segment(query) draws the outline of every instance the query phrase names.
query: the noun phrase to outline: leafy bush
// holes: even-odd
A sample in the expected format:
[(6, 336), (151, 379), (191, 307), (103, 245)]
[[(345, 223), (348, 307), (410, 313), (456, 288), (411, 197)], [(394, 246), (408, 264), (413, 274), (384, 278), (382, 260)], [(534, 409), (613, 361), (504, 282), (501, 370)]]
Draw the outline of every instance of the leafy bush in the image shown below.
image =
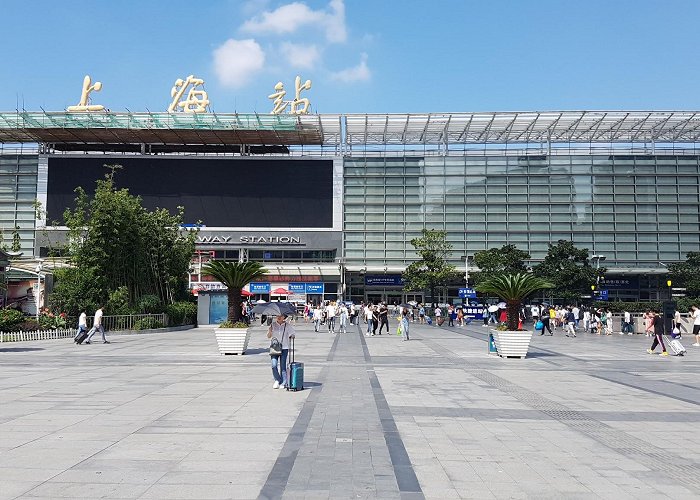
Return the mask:
[(15, 309), (0, 309), (0, 331), (10, 331), (14, 329), (21, 323), (25, 320), (25, 316), (22, 312)]
[(700, 307), (700, 298), (696, 297), (681, 297), (677, 301), (678, 310), (683, 313), (686, 312), (690, 312), (691, 305), (695, 305)]
[(648, 310), (660, 311), (663, 305), (659, 302), (634, 302), (612, 301), (608, 302), (604, 301), (597, 301), (593, 303), (593, 307), (607, 309), (614, 313), (628, 312), (633, 313), (637, 313), (644, 312)]
[(143, 330), (159, 328), (163, 328), (165, 325), (153, 317), (145, 317), (147, 318), (142, 318), (138, 320), (134, 323), (133, 330)]
[(144, 295), (139, 299), (138, 304), (138, 308), (140, 313), (147, 314), (157, 314), (163, 312), (163, 308), (160, 300), (158, 296), (154, 295)]
[(192, 302), (176, 302), (166, 307), (166, 312), (168, 316), (170, 325), (177, 326), (187, 324), (196, 324), (197, 308), (197, 304)]
[(250, 326), (246, 323), (241, 321), (235, 322), (229, 321), (223, 321), (219, 326), (219, 328), (247, 328)]
[(22, 322), (17, 325), (12, 329), (15, 331), (34, 331), (43, 329), (40, 324), (36, 320), (32, 319), (27, 320)]
[(43, 309), (40, 314), (38, 323), (42, 329), (46, 330), (50, 329), (54, 329), (65, 328), (67, 325), (67, 317), (65, 313), (61, 313), (57, 315), (53, 314), (47, 309)]
[(126, 286), (122, 286), (110, 293), (106, 308), (110, 315), (128, 315), (133, 313), (129, 306), (129, 293)]
[(54, 271), (55, 284), (53, 290), (48, 298), (50, 308), (55, 311), (64, 311), (73, 317), (78, 317), (82, 311), (95, 311), (103, 299), (102, 292), (103, 278), (96, 273), (95, 268), (59, 268)]

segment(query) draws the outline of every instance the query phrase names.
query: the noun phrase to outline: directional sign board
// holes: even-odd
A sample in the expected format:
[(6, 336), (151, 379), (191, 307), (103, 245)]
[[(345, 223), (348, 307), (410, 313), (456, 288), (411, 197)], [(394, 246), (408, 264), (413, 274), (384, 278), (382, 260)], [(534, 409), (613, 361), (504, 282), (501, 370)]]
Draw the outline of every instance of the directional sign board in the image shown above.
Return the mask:
[(460, 288), (458, 292), (459, 297), (462, 298), (476, 298), (476, 293), (473, 289), (469, 288)]

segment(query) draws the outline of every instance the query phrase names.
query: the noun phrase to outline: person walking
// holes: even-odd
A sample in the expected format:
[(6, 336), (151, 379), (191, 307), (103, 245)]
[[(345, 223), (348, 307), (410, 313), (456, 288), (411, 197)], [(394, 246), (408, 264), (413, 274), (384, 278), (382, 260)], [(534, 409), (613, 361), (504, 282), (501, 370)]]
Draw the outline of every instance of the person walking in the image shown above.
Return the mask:
[[(380, 315), (380, 307), (379, 305), (375, 305), (372, 309), (372, 335), (375, 336), (376, 334), (377, 328), (379, 327)], [(380, 336), (381, 334), (381, 329), (380, 331)]]
[(656, 347), (660, 344), (662, 348), (661, 356), (668, 356), (665, 345), (663, 340), (664, 330), (664, 326), (662, 318), (660, 317), (658, 313), (654, 312), (651, 318), (651, 326), (654, 332), (654, 339), (650, 349), (646, 350), (649, 354), (653, 354)]
[(96, 311), (94, 317), (93, 326), (88, 333), (88, 336), (84, 344), (91, 344), (91, 339), (97, 331), (100, 331), (103, 344), (109, 344), (110, 342), (106, 340), (105, 333), (102, 323), (103, 314), (102, 305)]
[(321, 309), (320, 305), (317, 305), (313, 310), (313, 320), (315, 332), (318, 332), (320, 327), (323, 315), (323, 311)]
[(454, 308), (452, 304), (449, 304), (447, 310), (448, 322), (448, 326), (453, 327), (454, 327)]
[(571, 311), (574, 315), (574, 327), (577, 331), (579, 328), (579, 323), (580, 309), (576, 306), (571, 307)]
[(425, 324), (425, 308), (423, 304), (421, 303), (420, 302), (418, 311), (419, 315), (419, 324)]
[(626, 333), (632, 336), (631, 315), (628, 311), (624, 311), (622, 320), (621, 333), (619, 334), (623, 335)]
[(588, 332), (590, 329), (590, 325), (591, 313), (589, 310), (585, 310), (583, 314), (583, 322), (584, 332)]
[(691, 344), (695, 347), (700, 347), (700, 308), (696, 305), (691, 305), (691, 317), (693, 320), (693, 334), (696, 340), (694, 344)]
[(347, 308), (344, 303), (343, 305), (341, 302), (340, 308), (339, 321), (340, 333), (346, 333), (347, 322), (348, 318), (348, 312)]
[(682, 335), (681, 331), (682, 323), (681, 314), (680, 312), (677, 308), (674, 313), (674, 328), (672, 332), (672, 336), (673, 338), (682, 339)]
[(458, 307), (457, 310), (457, 324), (460, 328), (464, 326), (464, 311), (462, 307)]
[(533, 322), (533, 324), (537, 324), (539, 320), (540, 314), (540, 308), (535, 304), (531, 306), (530, 310)]
[(553, 311), (553, 309), (548, 309), (543, 304), (540, 321), (542, 322), (543, 326), (540, 335), (545, 335), (545, 330), (549, 331), (549, 335), (553, 337), (553, 333), (550, 324), (551, 315), (550, 314), (550, 310)]
[(267, 339), (275, 339), (281, 346), (281, 351), (280, 355), (271, 355), (271, 366), (274, 380), (273, 389), (283, 388), (287, 386), (287, 372), (286, 367), (290, 344), (290, 338), (295, 338), (295, 330), (293, 326), (286, 321), (287, 315), (278, 315), (269, 327), (267, 334)]
[(78, 326), (78, 330), (74, 338), (74, 341), (77, 341), (78, 338), (81, 334), (82, 333), (87, 331), (87, 319), (86, 312), (82, 311), (79, 317)]
[(382, 304), (380, 308), (379, 315), (379, 324), (380, 322), (379, 331), (379, 335), (383, 334), (382, 333), (382, 329), (385, 325), (386, 327), (387, 334), (389, 334), (389, 324), (388, 320), (389, 312), (388, 308), (386, 304)]
[(410, 325), (409, 316), (409, 311), (404, 307), (399, 321), (401, 333), (403, 337), (402, 341), (409, 341), (409, 329)]
[(334, 302), (330, 302), (326, 307), (327, 320), (329, 333), (335, 333), (335, 326), (337, 310), (336, 306)]
[(564, 319), (564, 329), (566, 333), (566, 337), (573, 336), (571, 337), (576, 337), (575, 326), (576, 316), (571, 308), (568, 308), (565, 314)]
[(364, 312), (365, 318), (366, 323), (367, 321), (367, 330), (366, 335), (369, 336), (373, 331), (373, 306), (368, 303), (365, 307)]

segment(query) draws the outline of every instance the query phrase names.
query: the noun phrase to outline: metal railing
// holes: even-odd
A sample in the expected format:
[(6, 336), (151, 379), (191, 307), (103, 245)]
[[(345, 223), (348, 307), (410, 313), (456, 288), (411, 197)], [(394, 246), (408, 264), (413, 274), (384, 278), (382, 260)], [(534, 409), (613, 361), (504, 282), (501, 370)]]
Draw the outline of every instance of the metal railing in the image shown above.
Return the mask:
[[(102, 325), (105, 331), (137, 330), (153, 328), (149, 325), (159, 324), (161, 328), (168, 326), (168, 317), (164, 312), (159, 314), (118, 315), (106, 315), (102, 317)], [(94, 321), (94, 317), (90, 315), (87, 319), (88, 328), (92, 326)]]

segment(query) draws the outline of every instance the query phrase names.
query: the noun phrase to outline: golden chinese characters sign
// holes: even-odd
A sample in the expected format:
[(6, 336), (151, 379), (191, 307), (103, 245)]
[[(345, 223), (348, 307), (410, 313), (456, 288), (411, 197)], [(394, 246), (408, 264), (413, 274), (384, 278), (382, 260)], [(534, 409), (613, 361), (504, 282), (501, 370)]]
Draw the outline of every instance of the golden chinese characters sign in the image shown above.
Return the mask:
[[(190, 74), (185, 80), (177, 79), (171, 90), (171, 94), (172, 100), (167, 110), (171, 114), (177, 111), (182, 111), (186, 113), (204, 113), (210, 102), (206, 91), (202, 89), (197, 88), (204, 84), (204, 79), (196, 78)], [(186, 99), (182, 99), (184, 92), (190, 86)]]
[(102, 83), (98, 81), (91, 85), (91, 79), (89, 75), (85, 75), (80, 100), (77, 106), (69, 106), (65, 109), (69, 112), (77, 112), (100, 111), (104, 110), (104, 106), (100, 105), (94, 105), (90, 104), (90, 93), (94, 91), (99, 92), (102, 88)]
[(292, 100), (284, 100), (286, 93), (283, 82), (278, 82), (274, 88), (275, 92), (267, 97), (273, 101), (273, 109), (270, 114), (279, 114), (284, 113), (288, 106), (290, 109), (289, 114), (307, 114), (309, 111), (310, 103), (309, 99), (300, 97), (302, 91), (311, 89), (312, 84), (311, 80), (307, 80), (302, 85), (300, 75), (295, 78), (295, 98)]

